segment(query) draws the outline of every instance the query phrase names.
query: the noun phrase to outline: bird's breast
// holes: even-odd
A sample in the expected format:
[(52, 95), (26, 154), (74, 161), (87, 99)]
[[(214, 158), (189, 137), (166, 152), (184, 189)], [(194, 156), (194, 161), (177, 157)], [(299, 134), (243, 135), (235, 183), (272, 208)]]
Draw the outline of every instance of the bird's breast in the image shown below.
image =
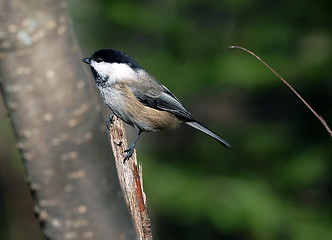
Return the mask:
[(103, 100), (105, 104), (111, 108), (115, 115), (121, 118), (122, 120), (136, 128), (140, 129), (144, 131), (157, 131), (165, 129), (174, 129), (180, 125), (180, 120), (173, 114), (169, 112), (156, 109), (147, 106), (138, 101), (137, 99), (129, 88), (125, 83), (117, 83), (112, 85), (112, 87), (103, 88), (99, 88)]

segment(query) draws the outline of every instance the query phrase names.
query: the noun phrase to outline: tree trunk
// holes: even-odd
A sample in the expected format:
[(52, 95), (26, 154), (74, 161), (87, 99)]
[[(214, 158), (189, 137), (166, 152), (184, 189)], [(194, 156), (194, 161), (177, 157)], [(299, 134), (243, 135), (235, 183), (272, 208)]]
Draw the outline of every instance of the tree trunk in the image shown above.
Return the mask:
[(65, 8), (65, 2), (52, 0), (0, 0), (0, 63), (1, 73), (0, 77), (1, 89), (18, 142), (25, 164), (27, 177), (35, 205), (35, 211), (42, 227), (42, 231), (48, 239), (136, 239), (136, 234), (116, 175), (116, 171), (105, 130), (105, 126), (97, 107), (96, 95), (83, 67), (77, 45), (72, 35)]

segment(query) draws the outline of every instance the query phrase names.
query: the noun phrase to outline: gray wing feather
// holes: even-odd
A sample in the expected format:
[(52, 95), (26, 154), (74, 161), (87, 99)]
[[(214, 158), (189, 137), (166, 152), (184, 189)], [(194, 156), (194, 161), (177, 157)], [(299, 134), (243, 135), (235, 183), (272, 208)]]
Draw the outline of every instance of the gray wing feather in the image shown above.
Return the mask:
[(144, 80), (139, 83), (141, 84), (131, 84), (129, 85), (133, 93), (138, 100), (143, 104), (149, 107), (160, 110), (166, 111), (172, 113), (181, 119), (185, 121), (193, 121), (193, 119), (190, 112), (185, 109), (177, 98), (164, 86), (151, 76), (149, 79), (141, 79)]
[(170, 112), (172, 113), (184, 121), (190, 126), (199, 130), (205, 133), (215, 139), (228, 148), (232, 148), (231, 145), (219, 136), (207, 128), (200, 124), (195, 121), (189, 112), (185, 109), (177, 98), (169, 90), (150, 75), (145, 72), (143, 72), (141, 77), (136, 81), (132, 81), (129, 85), (135, 97), (143, 104), (152, 108)]

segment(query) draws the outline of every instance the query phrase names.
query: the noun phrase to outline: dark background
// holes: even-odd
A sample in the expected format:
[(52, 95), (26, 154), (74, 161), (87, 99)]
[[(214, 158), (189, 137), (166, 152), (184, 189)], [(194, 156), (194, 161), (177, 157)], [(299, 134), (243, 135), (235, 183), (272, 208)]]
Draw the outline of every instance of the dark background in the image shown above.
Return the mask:
[[(241, 45), (257, 53), (294, 87), (328, 123), (332, 125), (332, 83), (331, 79), (332, 41), (332, 22), (330, 2), (321, 0), (313, 1), (293, 1), (228, 0), (224, 1), (182, 0), (108, 1), (68, 0), (69, 11), (78, 40), (86, 57), (100, 48), (113, 48), (126, 52), (173, 92), (192, 113), (196, 119), (219, 134), (234, 146), (234, 150), (229, 151), (207, 136), (186, 126), (174, 131), (143, 134), (137, 146), (139, 160), (143, 166), (144, 186), (147, 197), (155, 239), (210, 239), (251, 240), (278, 239), (293, 240), (332, 239), (332, 210), (331, 206), (332, 184), (332, 155), (331, 138), (320, 123), (289, 89), (255, 58), (240, 50), (229, 50), (228, 45)], [(20, 158), (15, 147), (15, 141), (4, 108), (1, 103), (0, 129), (0, 239), (18, 240), (29, 239), (41, 239), (36, 222), (33, 217), (31, 199), (24, 178), (24, 172)], [(130, 143), (135, 132), (130, 129)]]

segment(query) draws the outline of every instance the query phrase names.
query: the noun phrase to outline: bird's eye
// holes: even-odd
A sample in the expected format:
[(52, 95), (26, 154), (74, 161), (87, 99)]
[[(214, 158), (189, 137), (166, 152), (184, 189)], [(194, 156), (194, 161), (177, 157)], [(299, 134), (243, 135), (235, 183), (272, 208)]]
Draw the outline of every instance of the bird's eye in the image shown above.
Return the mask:
[(99, 56), (96, 60), (98, 63), (103, 61), (104, 60), (100, 57)]

